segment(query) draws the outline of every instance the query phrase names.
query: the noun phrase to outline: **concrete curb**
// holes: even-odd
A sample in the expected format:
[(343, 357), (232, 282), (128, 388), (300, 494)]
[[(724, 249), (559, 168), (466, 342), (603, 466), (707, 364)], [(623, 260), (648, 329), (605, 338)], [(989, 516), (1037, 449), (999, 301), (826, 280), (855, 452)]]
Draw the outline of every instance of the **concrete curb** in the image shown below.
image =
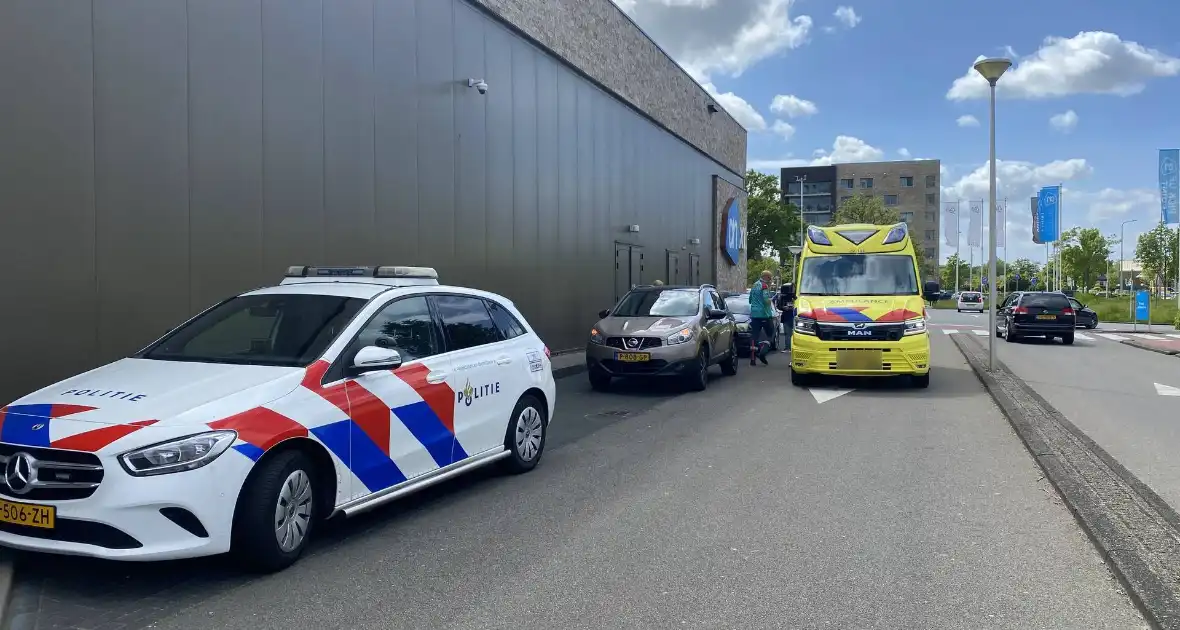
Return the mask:
[[(555, 379), (560, 379), (579, 374), (586, 371), (586, 366), (584, 356), (576, 364), (566, 366), (553, 368), (552, 372)], [(582, 350), (568, 350), (566, 351), (554, 353), (551, 357), (551, 362), (555, 359), (559, 359), (573, 355), (582, 353)]]
[(1164, 348), (1158, 348), (1152, 346), (1148, 343), (1140, 340), (1132, 339), (1120, 341), (1121, 344), (1140, 349), (1170, 356), (1180, 354), (1180, 350), (1175, 350)]
[(1180, 583), (1180, 516), (1162, 499), (1002, 364), (993, 373), (986, 370), (986, 352), (981, 341), (956, 335), (953, 340), (1026, 447), (1152, 628), (1171, 630), (1180, 628), (1180, 596), (1172, 585)]

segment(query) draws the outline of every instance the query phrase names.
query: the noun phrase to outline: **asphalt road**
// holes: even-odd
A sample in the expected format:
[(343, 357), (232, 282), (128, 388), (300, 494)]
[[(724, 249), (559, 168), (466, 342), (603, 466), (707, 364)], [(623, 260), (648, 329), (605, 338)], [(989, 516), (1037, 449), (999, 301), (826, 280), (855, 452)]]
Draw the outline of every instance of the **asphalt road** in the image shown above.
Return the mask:
[(384, 628), (954, 628), (1141, 628), (1146, 626), (949, 340), (935, 334), (933, 385), (927, 390), (910, 390), (902, 384), (875, 384), (826, 401), (790, 384), (782, 355), (772, 367), (743, 368), (735, 379), (715, 375), (707, 393), (679, 395), (674, 389), (631, 386), (619, 393), (593, 394), (582, 377), (564, 378), (545, 462), (527, 476), (467, 478), (336, 527), (299, 564), (280, 574), (259, 578), (238, 577), (220, 560), (142, 566), (26, 555), (16, 605), (24, 608), (23, 627), (267, 630), (297, 625), (329, 629)]
[[(1030, 338), (1014, 344), (1001, 341), (997, 347), (997, 358), (1104, 449), (1175, 508), (1180, 508), (1180, 397), (1158, 395), (1155, 383), (1180, 388), (1180, 358), (1155, 353), (1128, 346), (1104, 336), (1101, 327), (1096, 331), (1079, 331), (1085, 338), (1078, 336), (1071, 347)], [(951, 312), (934, 316), (941, 323), (961, 323), (972, 325), (970, 315)], [(1128, 332), (1114, 337), (1132, 338)]]

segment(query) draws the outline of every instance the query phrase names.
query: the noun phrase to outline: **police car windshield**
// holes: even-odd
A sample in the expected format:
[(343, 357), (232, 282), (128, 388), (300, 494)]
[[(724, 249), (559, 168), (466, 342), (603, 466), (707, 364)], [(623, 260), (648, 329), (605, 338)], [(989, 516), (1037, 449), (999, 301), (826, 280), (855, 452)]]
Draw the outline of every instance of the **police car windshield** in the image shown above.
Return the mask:
[(309, 364), (321, 356), (327, 347), (342, 331), (365, 303), (362, 299), (336, 296), (301, 294), (240, 296), (224, 302), (168, 335), (142, 352), (138, 358), (158, 360), (270, 366), (301, 367)]
[(904, 255), (886, 254), (846, 254), (827, 256), (814, 256), (805, 258), (802, 269), (799, 294), (817, 296), (873, 296), (918, 295), (918, 285), (912, 258)]
[(699, 291), (695, 289), (663, 289), (661, 290), (645, 290), (633, 291), (624, 297), (610, 315), (616, 317), (688, 317), (696, 315), (699, 310)]
[(748, 297), (745, 294), (740, 296), (732, 296), (725, 299), (727, 309), (732, 313), (742, 315), (747, 315), (751, 314), (751, 308)]

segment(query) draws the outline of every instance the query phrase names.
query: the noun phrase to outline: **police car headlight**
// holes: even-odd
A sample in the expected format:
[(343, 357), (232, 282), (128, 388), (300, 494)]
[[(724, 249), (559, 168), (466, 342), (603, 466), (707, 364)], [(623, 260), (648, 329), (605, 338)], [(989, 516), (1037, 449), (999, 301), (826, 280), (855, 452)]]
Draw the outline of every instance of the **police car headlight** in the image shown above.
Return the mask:
[(689, 342), (694, 338), (694, 334), (691, 328), (685, 328), (671, 335), (667, 339), (668, 345), (675, 345)]
[(814, 335), (816, 334), (816, 321), (812, 318), (796, 316), (794, 323), (794, 331), (801, 334)]
[(751, 325), (747, 322), (736, 323), (736, 330), (740, 332), (747, 332)]
[(140, 477), (173, 473), (197, 469), (210, 463), (227, 450), (237, 438), (237, 431), (215, 431), (184, 437), (123, 453), (118, 459), (120, 463), (129, 474)]
[(905, 321), (905, 328), (904, 335), (911, 335), (925, 333), (927, 330), (925, 318), (921, 317)]

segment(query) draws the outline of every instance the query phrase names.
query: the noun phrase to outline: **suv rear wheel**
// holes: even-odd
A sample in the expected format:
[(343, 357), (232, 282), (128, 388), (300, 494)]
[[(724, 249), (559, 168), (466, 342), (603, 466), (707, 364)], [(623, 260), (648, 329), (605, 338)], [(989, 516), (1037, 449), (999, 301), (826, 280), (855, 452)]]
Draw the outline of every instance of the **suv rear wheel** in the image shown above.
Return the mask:
[(736, 341), (731, 339), (729, 354), (728, 358), (723, 361), (720, 365), (723, 374), (727, 376), (733, 376), (737, 374), (739, 361), (737, 351)]

